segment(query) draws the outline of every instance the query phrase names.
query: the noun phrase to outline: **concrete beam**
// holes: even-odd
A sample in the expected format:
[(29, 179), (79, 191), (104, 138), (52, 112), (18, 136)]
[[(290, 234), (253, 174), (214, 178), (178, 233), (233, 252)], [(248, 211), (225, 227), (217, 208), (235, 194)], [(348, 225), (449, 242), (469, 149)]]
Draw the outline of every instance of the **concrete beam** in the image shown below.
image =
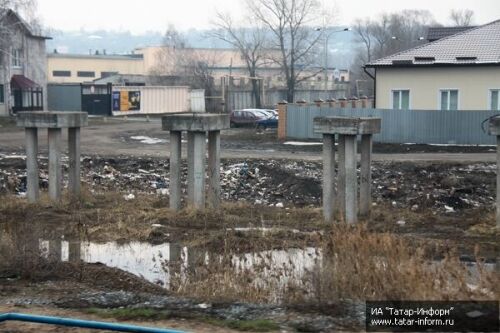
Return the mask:
[(81, 194), (80, 163), (80, 130), (79, 126), (74, 128), (69, 128), (68, 131), (69, 170), (68, 171), (69, 189), (73, 196), (78, 196)]
[(229, 115), (225, 114), (192, 113), (186, 113), (184, 114), (176, 114), (164, 116), (162, 118), (162, 126), (163, 130), (172, 131), (170, 130), (181, 131), (194, 131), (198, 132), (215, 131), (229, 128), (230, 124)]
[(314, 132), (319, 133), (341, 134), (348, 135), (373, 134), (380, 133), (381, 127), (381, 118), (361, 117), (357, 118), (351, 117), (316, 117), (313, 122)]
[(366, 134), (362, 135), (361, 142), (361, 163), (360, 186), (360, 215), (367, 218), (370, 214), (371, 206), (371, 164), (372, 142), (372, 135)]
[(88, 122), (88, 116), (86, 112), (65, 112), (43, 111), (37, 111), (33, 112), (19, 112), (17, 115), (17, 126), (20, 127), (52, 128), (61, 128), (80, 127), (87, 126)]
[(220, 131), (209, 131), (208, 135), (208, 200), (209, 207), (217, 210), (220, 206), (221, 201), (220, 197), (221, 195), (220, 172)]
[(38, 157), (38, 132), (37, 128), (25, 128), (26, 150), (27, 177), (27, 198), (30, 203), (34, 203), (38, 201), (39, 197), (39, 173), (37, 157)]
[(182, 131), (170, 131), (170, 180), (169, 184), (170, 198), (170, 208), (174, 210), (179, 210), (181, 207), (181, 143)]
[(48, 131), (49, 155), (49, 196), (51, 199), (56, 201), (61, 199), (62, 179), (61, 151), (61, 128), (49, 128)]
[(356, 153), (356, 143), (357, 143), (355, 135), (346, 135), (345, 138), (345, 221), (349, 224), (353, 224), (357, 223), (358, 219), (357, 215), (358, 211), (357, 200), (358, 202), (357, 193), (357, 164)]
[(329, 222), (332, 221), (333, 215), (333, 207), (335, 199), (335, 191), (334, 187), (335, 175), (335, 135), (327, 134), (323, 134), (323, 215), (325, 220)]

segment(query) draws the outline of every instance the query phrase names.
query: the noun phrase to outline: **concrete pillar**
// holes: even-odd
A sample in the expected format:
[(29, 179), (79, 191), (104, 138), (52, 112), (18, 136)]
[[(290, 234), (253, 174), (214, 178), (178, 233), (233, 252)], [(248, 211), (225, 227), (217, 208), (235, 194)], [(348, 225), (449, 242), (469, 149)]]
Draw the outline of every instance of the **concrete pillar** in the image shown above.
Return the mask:
[(333, 214), (333, 206), (335, 198), (334, 180), (335, 180), (335, 134), (323, 134), (323, 211), (324, 219), (328, 222), (332, 220)]
[(191, 189), (191, 192), (187, 194), (193, 206), (198, 209), (203, 209), (205, 205), (205, 172), (206, 138), (205, 132), (193, 132), (191, 151), (192, 161), (191, 165), (192, 171), (192, 183), (188, 190)]
[(68, 137), (69, 165), (68, 176), (69, 184), (68, 184), (70, 192), (71, 193), (76, 196), (79, 196), (81, 192), (80, 171), (80, 130), (79, 126), (74, 128), (68, 128)]
[(49, 197), (53, 200), (60, 200), (61, 196), (62, 179), (61, 158), (61, 128), (49, 128), (48, 131), (49, 155)]
[(346, 173), (345, 166), (345, 136), (338, 134), (338, 160), (337, 167), (338, 165), (337, 188), (337, 199), (335, 205), (335, 215), (344, 216), (345, 208), (345, 177)]
[(194, 201), (192, 195), (194, 192), (193, 185), (194, 187), (194, 165), (193, 161), (194, 153), (194, 133), (188, 130), (187, 135), (187, 162), (188, 166), (187, 183), (187, 190), (188, 196), (187, 201), (188, 205), (192, 205)]
[(170, 194), (170, 208), (174, 210), (179, 210), (181, 207), (181, 145), (182, 131), (170, 131), (170, 184), (169, 188)]
[(81, 259), (81, 242), (75, 241), (70, 241), (68, 245), (68, 260), (71, 262), (79, 262)]
[(39, 196), (39, 174), (37, 157), (38, 155), (38, 132), (37, 128), (25, 128), (26, 149), (27, 179), (27, 198), (30, 203), (34, 203), (38, 200)]
[(372, 141), (372, 134), (365, 134), (361, 136), (361, 158), (360, 191), (360, 215), (366, 217), (370, 215), (371, 203), (371, 163)]
[(499, 229), (500, 227), (500, 135), (498, 135), (497, 138), (497, 179), (496, 186), (497, 190), (496, 199), (496, 225)]
[(356, 135), (345, 135), (345, 204), (345, 221), (349, 224), (353, 224), (357, 223), (357, 184), (356, 151)]
[(62, 260), (62, 243), (61, 239), (53, 239), (55, 240), (50, 240), (48, 241), (49, 245), (48, 252), (48, 260), (54, 262), (61, 262)]
[(216, 209), (220, 207), (221, 186), (220, 183), (220, 131), (208, 131), (208, 179), (209, 184), (208, 193), (208, 203), (210, 207)]

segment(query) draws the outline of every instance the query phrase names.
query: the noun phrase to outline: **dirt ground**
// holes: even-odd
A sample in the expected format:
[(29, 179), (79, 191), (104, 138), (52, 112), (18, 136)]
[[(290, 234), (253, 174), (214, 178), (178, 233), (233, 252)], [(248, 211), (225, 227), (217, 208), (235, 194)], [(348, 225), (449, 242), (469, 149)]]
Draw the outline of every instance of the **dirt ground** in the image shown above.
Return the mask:
[[(82, 129), (82, 153), (93, 155), (116, 156), (168, 156), (168, 132), (162, 131), (159, 119), (153, 119), (149, 122), (142, 120), (133, 119), (126, 121), (122, 119), (110, 118), (105, 121), (101, 118), (90, 118), (89, 126)], [(288, 145), (277, 140), (275, 129), (258, 133), (254, 129), (238, 128), (223, 131), (221, 139), (222, 157), (227, 158), (261, 159), (266, 158), (304, 160), (321, 160), (321, 146)], [(492, 147), (482, 147), (410, 145), (374, 144), (374, 160), (385, 161), (416, 161), (495, 162), (495, 155)], [(24, 150), (24, 133), (22, 129), (15, 128), (11, 122), (0, 128), (0, 151), (8, 152)], [(143, 136), (164, 140), (153, 144), (146, 144), (131, 138)], [(45, 132), (41, 131), (39, 136), (41, 153), (46, 151), (47, 141)], [(63, 133), (63, 139), (67, 134)]]

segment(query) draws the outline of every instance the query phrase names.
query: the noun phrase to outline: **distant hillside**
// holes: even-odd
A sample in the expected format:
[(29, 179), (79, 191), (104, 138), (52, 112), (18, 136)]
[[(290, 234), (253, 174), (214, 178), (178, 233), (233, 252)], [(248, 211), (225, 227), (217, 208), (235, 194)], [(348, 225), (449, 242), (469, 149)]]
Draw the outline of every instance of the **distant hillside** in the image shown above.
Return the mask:
[[(54, 39), (47, 41), (47, 52), (54, 52), (55, 49), (60, 53), (69, 53), (84, 54), (93, 53), (97, 50), (101, 53), (105, 50), (107, 54), (127, 54), (132, 52), (135, 48), (162, 44), (163, 32), (155, 31), (146, 32), (139, 35), (134, 35), (127, 31), (106, 31), (102, 30), (90, 31), (81, 30), (79, 31), (69, 31), (53, 30), (46, 33)], [(329, 66), (335, 66), (344, 68), (348, 68), (353, 57), (356, 45), (353, 41), (353, 33), (349, 31), (332, 35), (329, 40), (329, 48), (330, 52), (329, 61)], [(208, 48), (227, 48), (232, 46), (220, 40), (208, 37), (210, 31), (192, 29), (181, 33), (191, 47)], [(323, 47), (320, 43), (319, 47)], [(323, 59), (321, 53), (320, 58)]]

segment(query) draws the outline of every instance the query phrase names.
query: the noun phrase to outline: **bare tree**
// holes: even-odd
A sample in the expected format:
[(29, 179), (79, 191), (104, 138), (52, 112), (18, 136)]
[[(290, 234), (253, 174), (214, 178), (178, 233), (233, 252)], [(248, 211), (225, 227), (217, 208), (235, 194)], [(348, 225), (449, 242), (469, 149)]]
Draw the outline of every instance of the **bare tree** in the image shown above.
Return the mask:
[(266, 36), (264, 28), (258, 25), (249, 29), (244, 28), (240, 26), (236, 26), (232, 18), (229, 14), (225, 14), (218, 12), (216, 15), (216, 20), (212, 23), (217, 28), (211, 35), (230, 44), (237, 49), (238, 49), (246, 65), (250, 78), (252, 86), (252, 94), (258, 109), (262, 107), (260, 92), (260, 86), (257, 77), (259, 68), (266, 64), (266, 56), (265, 52)]
[(428, 26), (436, 24), (434, 18), (430, 12), (426, 10), (406, 10), (396, 13), (384, 13), (374, 19), (369, 18), (356, 20), (353, 26), (360, 46), (357, 54), (351, 67), (351, 81), (362, 80), (369, 80), (369, 77), (362, 71), (362, 67), (367, 63), (372, 61), (416, 46), (422, 44)]
[(158, 76), (167, 75), (179, 77), (193, 88), (205, 89), (205, 94), (210, 97), (215, 89), (213, 75), (213, 71), (218, 59), (216, 52), (211, 52), (195, 49), (190, 47), (184, 37), (176, 30), (174, 26), (170, 25), (165, 34), (162, 45), (157, 52), (155, 65), (150, 72), (151, 75)]
[(452, 9), (450, 13), (450, 18), (453, 23), (457, 26), (469, 26), (473, 24), (474, 11), (467, 9), (459, 10), (461, 9)]
[(270, 38), (270, 47), (279, 50), (279, 56), (270, 55), (270, 60), (279, 65), (282, 69), (286, 80), (287, 90), (287, 100), (293, 102), (296, 85), (300, 82), (318, 74), (316, 73), (305, 75), (306, 72), (311, 72), (315, 45), (317, 44), (321, 37), (311, 26), (321, 17), (320, 3), (316, 0), (246, 0), (252, 18), (268, 29), (272, 38)]

